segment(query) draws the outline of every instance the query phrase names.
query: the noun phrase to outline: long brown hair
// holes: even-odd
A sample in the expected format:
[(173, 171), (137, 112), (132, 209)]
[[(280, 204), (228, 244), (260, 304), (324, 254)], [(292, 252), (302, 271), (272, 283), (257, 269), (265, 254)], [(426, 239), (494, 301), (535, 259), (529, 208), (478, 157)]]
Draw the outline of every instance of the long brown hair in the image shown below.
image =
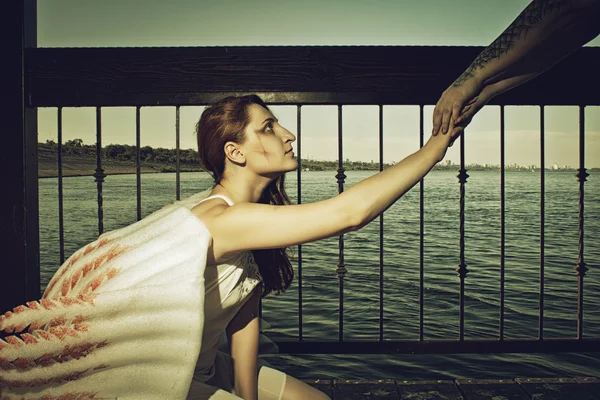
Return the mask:
[[(242, 143), (246, 140), (244, 132), (250, 121), (249, 106), (254, 103), (270, 111), (268, 107), (258, 95), (249, 95), (239, 97), (227, 97), (211, 105), (204, 110), (196, 127), (196, 131), (201, 164), (212, 176), (216, 184), (220, 183), (225, 169), (225, 159), (224, 144), (229, 141)], [(263, 279), (263, 287), (262, 298), (273, 292), (279, 294), (285, 291), (291, 284), (293, 277), (293, 269), (285, 248), (275, 249), (252, 250), (256, 262)], [(292, 204), (284, 189), (284, 174), (269, 183), (262, 193), (259, 203), (277, 205), (287, 205)]]

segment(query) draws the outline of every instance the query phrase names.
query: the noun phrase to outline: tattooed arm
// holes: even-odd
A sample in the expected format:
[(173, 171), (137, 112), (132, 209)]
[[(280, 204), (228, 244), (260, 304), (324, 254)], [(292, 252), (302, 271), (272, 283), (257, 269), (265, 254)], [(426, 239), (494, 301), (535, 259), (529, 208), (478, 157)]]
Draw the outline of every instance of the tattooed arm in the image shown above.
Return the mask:
[(502, 34), (479, 54), (471, 64), (442, 95), (436, 105), (433, 116), (433, 133), (452, 131), (453, 136), (458, 135), (470, 121), (474, 114), (493, 97), (538, 75), (595, 37), (600, 33), (600, 0), (533, 0)]

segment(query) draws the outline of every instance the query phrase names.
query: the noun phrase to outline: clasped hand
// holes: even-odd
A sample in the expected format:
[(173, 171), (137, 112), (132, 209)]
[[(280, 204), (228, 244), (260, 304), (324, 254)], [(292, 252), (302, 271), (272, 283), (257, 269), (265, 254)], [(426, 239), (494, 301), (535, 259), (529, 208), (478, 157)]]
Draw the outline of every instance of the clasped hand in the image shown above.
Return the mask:
[(433, 128), (432, 133), (434, 136), (441, 132), (443, 134), (450, 132), (452, 139), (450, 145), (457, 139), (471, 121), (473, 117), (489, 100), (492, 96), (490, 90), (474, 77), (464, 78), (464, 74), (445, 90), (436, 105), (433, 114)]

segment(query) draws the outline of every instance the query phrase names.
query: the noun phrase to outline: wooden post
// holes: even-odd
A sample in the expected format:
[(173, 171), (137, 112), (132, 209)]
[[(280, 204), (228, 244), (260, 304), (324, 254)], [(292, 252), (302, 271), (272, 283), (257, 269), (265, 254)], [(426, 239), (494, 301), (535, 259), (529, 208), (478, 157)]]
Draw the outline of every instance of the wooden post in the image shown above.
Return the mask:
[(27, 49), (37, 47), (36, 0), (6, 0), (1, 5), (0, 29), (2, 34), (3, 71), (0, 75), (0, 84), (4, 98), (0, 113), (3, 127), (2, 144), (0, 148), (1, 193), (0, 222), (0, 246), (1, 251), (0, 272), (0, 314), (15, 306), (40, 297), (38, 198), (37, 141), (37, 108), (29, 106), (28, 85), (26, 73)]

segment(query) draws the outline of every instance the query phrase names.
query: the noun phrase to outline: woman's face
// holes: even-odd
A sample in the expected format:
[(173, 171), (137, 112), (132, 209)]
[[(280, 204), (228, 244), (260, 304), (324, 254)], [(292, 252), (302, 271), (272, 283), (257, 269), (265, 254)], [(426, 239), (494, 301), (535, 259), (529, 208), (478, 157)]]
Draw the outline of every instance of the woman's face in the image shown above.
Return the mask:
[(297, 139), (294, 135), (278, 123), (276, 118), (266, 109), (259, 105), (255, 104), (251, 104), (248, 110), (250, 117), (250, 122), (246, 128), (245, 133), (246, 140), (242, 147), (246, 160), (246, 166), (250, 168), (255, 172), (260, 175), (274, 178), (286, 172), (294, 170), (298, 167), (297, 161), (293, 158), (292, 143)]

